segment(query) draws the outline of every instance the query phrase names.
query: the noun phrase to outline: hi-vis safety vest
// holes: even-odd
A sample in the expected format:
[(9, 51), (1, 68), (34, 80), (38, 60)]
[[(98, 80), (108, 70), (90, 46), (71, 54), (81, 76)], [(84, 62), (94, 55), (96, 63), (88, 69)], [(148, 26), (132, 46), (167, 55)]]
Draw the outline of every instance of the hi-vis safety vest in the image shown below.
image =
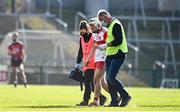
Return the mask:
[[(93, 39), (91, 36), (90, 39), (87, 43), (85, 42), (83, 37), (81, 37), (81, 41), (83, 56), (83, 62), (85, 62), (88, 56), (93, 45)], [(94, 69), (95, 68), (94, 55), (93, 56), (90, 60), (87, 66), (83, 66), (83, 71), (86, 71), (88, 69)]]
[(106, 43), (112, 42), (114, 39), (114, 37), (112, 33), (113, 27), (116, 23), (120, 25), (121, 26), (122, 38), (122, 43), (120, 45), (116, 46), (110, 46), (106, 48), (106, 55), (109, 56), (117, 54), (117, 53), (120, 49), (123, 53), (127, 53), (128, 51), (127, 45), (126, 38), (123, 26), (122, 25), (116, 18), (115, 21), (114, 19), (108, 28), (108, 36), (106, 40)]

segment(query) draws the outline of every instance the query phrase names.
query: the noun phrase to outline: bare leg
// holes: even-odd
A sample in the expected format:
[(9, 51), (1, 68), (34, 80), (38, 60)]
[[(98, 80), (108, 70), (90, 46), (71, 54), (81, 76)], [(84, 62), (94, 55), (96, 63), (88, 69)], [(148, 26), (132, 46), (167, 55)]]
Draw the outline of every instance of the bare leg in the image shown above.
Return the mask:
[(15, 66), (12, 67), (14, 78), (14, 87), (16, 88), (18, 82), (18, 78), (16, 68)]
[(101, 80), (103, 76), (104, 72), (104, 71), (100, 69), (96, 69), (94, 77), (94, 99), (93, 103), (90, 104), (90, 106), (95, 106), (99, 105), (98, 102), (100, 96), (101, 88)]
[(109, 93), (109, 90), (108, 85), (105, 79), (105, 76), (103, 76), (101, 80), (101, 84), (103, 89), (107, 92)]
[(24, 69), (24, 65), (22, 63), (19, 67), (19, 68), (21, 75), (21, 79), (23, 82), (26, 89), (27, 87), (27, 80)]
[(95, 88), (94, 95), (95, 93), (95, 98), (99, 98), (101, 90), (101, 80), (103, 76), (103, 71), (99, 69), (96, 69), (95, 73), (94, 82)]

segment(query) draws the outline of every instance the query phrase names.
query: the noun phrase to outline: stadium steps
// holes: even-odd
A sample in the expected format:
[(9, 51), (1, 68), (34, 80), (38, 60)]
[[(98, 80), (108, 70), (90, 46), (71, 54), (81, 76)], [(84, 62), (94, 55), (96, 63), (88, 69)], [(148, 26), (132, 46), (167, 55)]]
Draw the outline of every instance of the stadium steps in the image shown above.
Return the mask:
[[(62, 33), (60, 34), (40, 34), (42, 35), (34, 34), (26, 34), (27, 42), (27, 49), (26, 47), (27, 54), (27, 58), (32, 59), (36, 61), (36, 63), (31, 63), (30, 59), (29, 61), (26, 61), (26, 71), (28, 79), (28, 81), (29, 79), (31, 84), (54, 84), (73, 85), (78, 85), (78, 83), (77, 82), (70, 79), (68, 77), (69, 72), (75, 64), (76, 62), (76, 58), (79, 46), (78, 39), (74, 38), (69, 35)], [(54, 50), (55, 44), (61, 45), (62, 48), (63, 46), (64, 56), (64, 60), (61, 59), (62, 54), (61, 56), (60, 48), (59, 48), (57, 53), (58, 53), (56, 62), (58, 67), (54, 66), (54, 59), (53, 61), (54, 55)], [(38, 65), (43, 66), (43, 75), (41, 75)], [(63, 68), (63, 60), (66, 65), (66, 67), (67, 68)], [(33, 67), (27, 67), (31, 65)], [(40, 39), (35, 39), (35, 38), (39, 38)], [(40, 60), (45, 59), (42, 61)], [(33, 39), (30, 38), (32, 37)]]
[[(77, 46), (78, 45), (76, 40), (74, 41), (72, 36), (64, 33), (64, 32), (60, 30), (64, 29), (55, 21), (55, 18), (51, 18), (33, 17), (21, 17), (21, 21), (23, 21), (25, 25), (26, 29), (37, 30), (44, 30), (54, 31), (63, 32), (60, 34), (52, 34), (54, 33), (47, 34), (49, 33), (34, 34), (26, 33), (26, 36), (29, 36), (27, 42), (27, 49), (29, 58), (45, 59), (49, 59), (50, 60), (46, 62), (52, 65), (54, 63), (52, 62), (54, 59), (54, 51), (55, 43), (60, 45), (60, 43), (62, 48), (63, 46), (64, 52), (64, 56), (66, 60), (65, 60), (67, 65), (72, 65), (72, 63), (76, 63), (69, 60), (73, 60), (74, 61), (75, 56), (73, 56), (74, 54), (77, 55), (77, 51), (76, 49), (75, 54), (73, 50), (71, 52), (71, 49), (74, 49), (74, 48), (78, 49)], [(61, 54), (60, 48), (59, 46), (57, 50), (58, 55), (59, 56), (57, 56), (59, 60), (57, 63), (61, 65), (62, 64), (61, 59), (60, 59), (62, 55)], [(30, 39), (31, 37), (36, 38), (38, 39)], [(42, 37), (47, 38), (41, 40)], [(70, 49), (70, 50), (66, 50), (69, 49)], [(40, 45), (42, 46), (39, 46)], [(45, 51), (46, 50), (48, 51)]]
[(56, 30), (56, 27), (47, 21), (47, 18), (37, 17), (39, 16), (35, 16), (29, 17), (23, 16), (20, 18), (21, 20), (25, 25), (25, 28), (28, 29), (35, 29), (39, 30), (40, 29), (44, 29), (49, 30), (47, 29), (52, 30)]
[[(139, 54), (140, 56), (139, 58), (141, 59), (139, 63), (140, 63), (139, 68), (143, 68), (145, 69), (152, 68), (152, 65), (155, 60), (159, 60), (164, 61), (164, 46), (155, 44), (151, 44), (141, 43), (140, 46), (141, 46), (141, 50)], [(162, 29), (161, 23), (152, 21), (148, 21), (147, 26), (149, 27), (145, 28), (143, 25), (143, 23), (142, 21), (138, 21), (137, 24), (138, 31), (138, 35), (139, 39), (162, 39), (162, 34), (161, 27)], [(177, 22), (172, 22), (170, 23), (171, 27), (172, 39), (175, 40), (179, 40), (179, 27)], [(177, 45), (174, 47), (175, 51), (176, 61), (180, 61), (180, 53), (178, 52), (179, 46), (180, 45)], [(126, 34), (127, 36), (127, 32), (128, 26), (127, 21), (123, 21), (125, 29), (126, 29)], [(133, 55), (134, 51), (129, 50), (131, 51), (130, 52), (133, 56), (129, 56), (131, 57), (127, 59), (131, 60), (135, 58), (133, 58), (134, 54)], [(135, 37), (133, 30), (132, 28), (131, 33), (131, 37)], [(165, 39), (169, 40), (168, 39), (167, 31), (165, 31)], [(171, 57), (171, 56), (169, 53), (169, 57)], [(171, 61), (171, 58), (168, 60)], [(148, 59), (148, 60), (146, 59), (147, 57)], [(163, 53), (158, 53), (161, 52)], [(129, 61), (132, 62), (134, 61)], [(142, 64), (145, 63), (147, 64)], [(170, 53), (170, 51), (168, 52)]]
[[(75, 64), (75, 61), (77, 54), (79, 46), (78, 40), (74, 38), (69, 35), (63, 33), (55, 34), (39, 34), (33, 33), (35, 34), (30, 33), (26, 33), (26, 37), (24, 37), (25, 38), (27, 39), (27, 47), (26, 49), (28, 58), (31, 59), (39, 59), (39, 61), (44, 60), (48, 63), (47, 64), (53, 65), (54, 57), (54, 51), (55, 45), (56, 45), (60, 46), (56, 49), (57, 51), (57, 60), (55, 60), (59, 62), (57, 62), (60, 66), (62, 65), (62, 61), (61, 46), (63, 49), (63, 56), (64, 62), (67, 66), (71, 66)], [(23, 41), (23, 34), (22, 36), (22, 41)]]

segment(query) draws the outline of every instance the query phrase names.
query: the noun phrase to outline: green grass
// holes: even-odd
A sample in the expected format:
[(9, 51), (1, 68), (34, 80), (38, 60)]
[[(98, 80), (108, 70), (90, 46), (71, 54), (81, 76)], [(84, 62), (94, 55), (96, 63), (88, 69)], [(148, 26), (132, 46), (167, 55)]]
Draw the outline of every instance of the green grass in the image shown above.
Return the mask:
[[(19, 87), (15, 88), (14, 89), (12, 85), (0, 85), (0, 111), (18, 111), (16, 112), (25, 111), (58, 111), (70, 111), (68, 112), (76, 111), (80, 112), (90, 111), (92, 112), (97, 111), (101, 112), (124, 111), (180, 111), (180, 90), (176, 89), (164, 89), (142, 88), (127, 88), (132, 97), (132, 100), (127, 107), (79, 107), (75, 106), (75, 104), (80, 102), (82, 99), (83, 92), (81, 92), (79, 87), (77, 86), (39, 86), (31, 85), (26, 89), (22, 86), (17, 86)], [(110, 100), (109, 95), (103, 91), (103, 94), (107, 95), (109, 100), (106, 104), (108, 104)], [(93, 98), (93, 93), (91, 97)]]

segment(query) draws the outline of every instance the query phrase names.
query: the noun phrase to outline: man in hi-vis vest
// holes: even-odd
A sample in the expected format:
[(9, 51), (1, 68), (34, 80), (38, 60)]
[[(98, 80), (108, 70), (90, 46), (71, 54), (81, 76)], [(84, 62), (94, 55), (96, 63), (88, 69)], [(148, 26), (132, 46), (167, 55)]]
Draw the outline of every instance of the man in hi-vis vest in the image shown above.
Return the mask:
[[(107, 54), (106, 63), (106, 79), (108, 84), (110, 96), (111, 96), (111, 103), (107, 106), (118, 106), (122, 107), (127, 106), (130, 100), (131, 100), (131, 96), (128, 93), (124, 88), (123, 83), (122, 85), (121, 81), (117, 80), (116, 77), (119, 71), (119, 70), (124, 62), (126, 55), (126, 54), (128, 51), (125, 33), (122, 25), (121, 22), (114, 18), (105, 10), (99, 10), (97, 16), (98, 19), (105, 24), (107, 24), (108, 30), (108, 35), (106, 40), (106, 44), (100, 45), (97, 47), (102, 50), (106, 49), (106, 56)], [(121, 98), (119, 96), (118, 98), (118, 93), (120, 94)], [(119, 100), (122, 99), (122, 101)]]

